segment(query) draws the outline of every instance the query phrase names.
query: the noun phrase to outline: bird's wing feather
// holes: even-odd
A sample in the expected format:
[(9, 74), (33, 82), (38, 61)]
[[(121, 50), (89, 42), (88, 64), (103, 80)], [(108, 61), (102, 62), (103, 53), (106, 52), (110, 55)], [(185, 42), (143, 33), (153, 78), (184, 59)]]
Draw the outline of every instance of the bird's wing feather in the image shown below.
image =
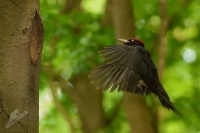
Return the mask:
[(98, 87), (106, 89), (111, 88), (111, 92), (118, 88), (118, 91), (123, 91), (142, 94), (150, 94), (150, 91), (148, 87), (145, 83), (145, 79), (146, 79), (145, 75), (150, 71), (147, 70), (155, 67), (155, 65), (151, 62), (150, 62), (145, 58), (150, 58), (147, 54), (145, 49), (141, 49), (137, 47), (129, 46), (122, 46), (116, 45), (118, 46), (114, 46), (108, 47), (104, 49), (99, 52), (102, 57), (108, 62), (104, 65), (98, 68), (96, 71), (92, 72), (91, 76), (97, 83), (98, 81)]
[(126, 46), (114, 46), (108, 47), (104, 49), (99, 52), (102, 57), (110, 63), (115, 63), (115, 66), (122, 66), (126, 68), (128, 68), (132, 70), (140, 76), (145, 80), (145, 78), (151, 78), (151, 76), (152, 70), (156, 71), (156, 68), (154, 64), (150, 58), (150, 54), (142, 47), (137, 46), (137, 47), (132, 46), (128, 46), (124, 45)]
[[(110, 90), (111, 92), (117, 89), (119, 91), (123, 91), (140, 94), (144, 95), (144, 94), (148, 95), (152, 92), (156, 94), (159, 98), (163, 106), (173, 111), (177, 114), (181, 115), (181, 114), (175, 107), (170, 100), (168, 95), (167, 94), (159, 81), (156, 67), (150, 58), (150, 54), (141, 46), (128, 46), (124, 45), (126, 46), (114, 46), (108, 47), (104, 49), (99, 52), (102, 57), (107, 61), (107, 64), (101, 66), (96, 70), (92, 72), (90, 76), (94, 81), (98, 83), (98, 87), (102, 88), (105, 90), (111, 88)], [(150, 89), (155, 89), (153, 90)]]

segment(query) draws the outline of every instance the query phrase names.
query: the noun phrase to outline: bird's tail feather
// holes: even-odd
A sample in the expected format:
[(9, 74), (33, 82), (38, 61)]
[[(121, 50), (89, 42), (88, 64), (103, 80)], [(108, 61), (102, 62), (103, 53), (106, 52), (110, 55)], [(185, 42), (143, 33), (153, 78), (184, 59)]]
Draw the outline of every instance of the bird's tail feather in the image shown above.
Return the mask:
[(175, 114), (183, 116), (182, 115), (179, 111), (178, 111), (170, 100), (169, 97), (163, 88), (161, 89), (160, 90), (158, 94), (158, 97), (162, 105), (169, 110), (172, 110)]

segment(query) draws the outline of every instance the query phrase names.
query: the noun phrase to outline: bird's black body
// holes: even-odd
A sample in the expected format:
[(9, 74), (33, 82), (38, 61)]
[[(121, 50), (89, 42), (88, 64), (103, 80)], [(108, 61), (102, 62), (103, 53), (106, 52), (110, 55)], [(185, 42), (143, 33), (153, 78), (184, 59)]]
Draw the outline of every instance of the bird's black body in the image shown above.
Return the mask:
[(126, 45), (119, 45), (107, 47), (99, 52), (102, 57), (107, 61), (107, 64), (101, 66), (96, 70), (92, 72), (91, 77), (92, 77), (94, 81), (98, 83), (98, 87), (102, 88), (105, 90), (109, 88), (111, 88), (111, 92), (117, 89), (118, 91), (122, 91), (146, 95), (153, 93), (159, 97), (159, 99), (164, 107), (173, 111), (177, 114), (181, 114), (180, 113), (174, 106), (171, 102), (168, 95), (167, 94), (159, 80), (157, 70), (155, 66), (150, 57), (150, 55), (148, 51), (144, 48), (144, 44), (141, 40), (136, 38), (131, 38), (133, 39), (126, 40), (122, 39), (118, 39), (118, 41), (122, 42)]

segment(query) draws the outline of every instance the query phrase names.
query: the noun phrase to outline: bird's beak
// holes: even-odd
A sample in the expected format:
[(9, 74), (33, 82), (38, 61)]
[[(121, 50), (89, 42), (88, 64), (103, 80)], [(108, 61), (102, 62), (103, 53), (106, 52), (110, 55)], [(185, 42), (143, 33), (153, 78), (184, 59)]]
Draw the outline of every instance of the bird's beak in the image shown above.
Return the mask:
[(128, 40), (122, 39), (117, 39), (117, 41), (124, 43), (124, 44), (130, 42)]

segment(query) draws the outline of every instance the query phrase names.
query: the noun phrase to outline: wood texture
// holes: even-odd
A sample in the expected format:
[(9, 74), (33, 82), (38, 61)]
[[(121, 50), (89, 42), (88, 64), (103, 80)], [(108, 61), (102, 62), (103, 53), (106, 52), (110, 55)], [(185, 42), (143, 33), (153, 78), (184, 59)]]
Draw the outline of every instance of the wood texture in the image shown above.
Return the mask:
[[(37, 63), (33, 64), (31, 60), (30, 50), (30, 35), (32, 27), (32, 20), (34, 17), (37, 10), (39, 12), (39, 0), (1, 0), (0, 5), (0, 9), (1, 11), (0, 16), (1, 20), (0, 25), (0, 120), (0, 133), (38, 133), (39, 112), (38, 111), (39, 107), (38, 103), (39, 99), (39, 79), (40, 57), (41, 55), (37, 57)], [(11, 126), (7, 128), (4, 126), (8, 123), (10, 115), (16, 108), (20, 114), (27, 110), (28, 114), (21, 119), (16, 121), (16, 123)], [(33, 33), (31, 36), (35, 36)], [(43, 37), (42, 34), (41, 32), (41, 37)]]

